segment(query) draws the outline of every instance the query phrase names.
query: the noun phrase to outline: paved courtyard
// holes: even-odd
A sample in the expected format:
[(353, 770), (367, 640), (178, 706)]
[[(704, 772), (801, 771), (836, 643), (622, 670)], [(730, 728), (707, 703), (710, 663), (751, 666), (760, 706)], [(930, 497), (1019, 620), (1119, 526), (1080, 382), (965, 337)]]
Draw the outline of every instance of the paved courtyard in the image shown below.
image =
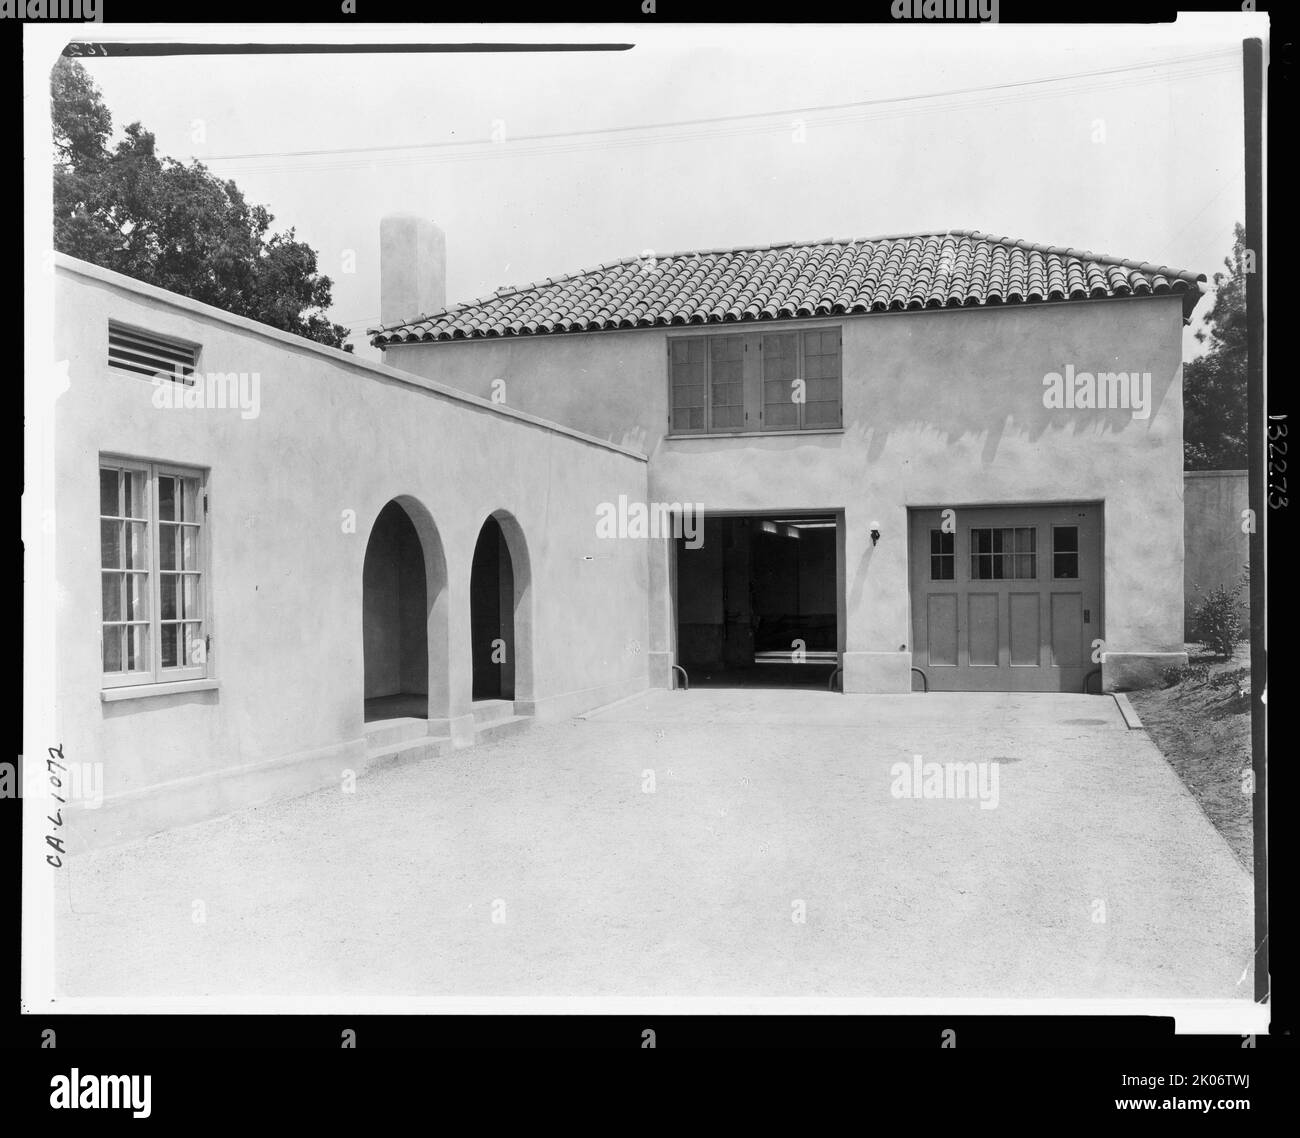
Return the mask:
[[(652, 692), (583, 720), (540, 726), (433, 761), (386, 768), (357, 782), (354, 794), (330, 789), (160, 835), (127, 847), (72, 857), (60, 881), (55, 980), (63, 995), (807, 995), (995, 997), (1251, 997), (1252, 881), (1143, 731), (1128, 731), (1111, 698), (1070, 695), (949, 695), (849, 696), (813, 691)], [(976, 797), (897, 797), (912, 782), (917, 754), (923, 764), (976, 763), (986, 806)]]

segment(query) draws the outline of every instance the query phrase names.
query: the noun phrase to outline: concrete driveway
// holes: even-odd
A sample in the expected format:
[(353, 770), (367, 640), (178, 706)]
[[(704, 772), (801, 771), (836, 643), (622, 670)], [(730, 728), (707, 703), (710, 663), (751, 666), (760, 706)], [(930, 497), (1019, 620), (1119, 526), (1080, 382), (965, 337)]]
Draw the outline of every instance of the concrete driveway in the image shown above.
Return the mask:
[(585, 719), (546, 726), (429, 762), (388, 768), (358, 782), (354, 793), (327, 790), (152, 838), (129, 847), (71, 858), (61, 882), (55, 976), (64, 995), (810, 995), (996, 997), (1251, 997), (1252, 882), (1144, 732), (1128, 730), (1110, 697), (1041, 694), (850, 696), (804, 690), (652, 692)]

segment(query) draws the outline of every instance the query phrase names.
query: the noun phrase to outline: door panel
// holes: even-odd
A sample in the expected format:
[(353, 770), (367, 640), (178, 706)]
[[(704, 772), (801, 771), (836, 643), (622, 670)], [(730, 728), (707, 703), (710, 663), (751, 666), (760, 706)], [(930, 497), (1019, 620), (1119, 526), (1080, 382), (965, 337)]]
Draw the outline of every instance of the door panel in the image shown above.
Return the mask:
[(910, 580), (912, 596), (914, 664), (926, 672), (932, 690), (1080, 691), (1091, 664), (1092, 641), (1103, 636), (1101, 605), (1102, 507), (1097, 504), (1057, 504), (1033, 506), (958, 508), (947, 529), (940, 510), (910, 510)]
[(967, 639), (969, 662), (970, 666), (999, 666), (998, 595), (990, 593), (971, 593), (968, 597), (968, 630)]
[(1015, 666), (1039, 666), (1041, 659), (1040, 620), (1040, 598), (1037, 592), (1029, 593), (1017, 592), (1009, 595), (1010, 621), (1010, 665)]
[(958, 662), (958, 598), (956, 594), (931, 594), (927, 599), (929, 621), (926, 639), (929, 663), (935, 667), (956, 666)]

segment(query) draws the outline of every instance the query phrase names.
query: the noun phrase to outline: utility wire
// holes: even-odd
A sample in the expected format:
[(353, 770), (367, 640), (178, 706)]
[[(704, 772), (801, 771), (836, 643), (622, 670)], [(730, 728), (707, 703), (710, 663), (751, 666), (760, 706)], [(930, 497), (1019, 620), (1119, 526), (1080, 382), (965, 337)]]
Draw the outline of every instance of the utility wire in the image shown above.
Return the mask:
[[(752, 120), (796, 117), (847, 111), (862, 112), (874, 108), (892, 107), (969, 95), (988, 95), (1050, 84), (1084, 80), (1090, 82), (1080, 90), (1111, 89), (1109, 84), (1098, 85), (1095, 80), (1187, 64), (1219, 64), (1176, 76), (1181, 79), (1229, 71), (1239, 57), (1236, 51), (1214, 51), (1130, 65), (989, 85), (859, 101), (663, 122), (523, 135), (498, 142), (489, 139), (468, 139), (434, 142), (290, 151), (251, 152), (198, 157), (205, 163), (279, 158), (338, 157), (417, 151), (456, 151), (472, 146), (517, 154), (522, 144), (583, 139), (606, 139), (619, 135), (749, 123), (761, 130), (772, 130), (775, 124), (754, 124)], [(563, 153), (565, 148), (555, 148), (547, 152)], [(943, 108), (917, 108), (928, 112)], [(374, 163), (389, 165), (392, 159)], [(1012, 97), (1002, 102), (1023, 101)], [(1144, 83), (1158, 77), (1137, 80)]]

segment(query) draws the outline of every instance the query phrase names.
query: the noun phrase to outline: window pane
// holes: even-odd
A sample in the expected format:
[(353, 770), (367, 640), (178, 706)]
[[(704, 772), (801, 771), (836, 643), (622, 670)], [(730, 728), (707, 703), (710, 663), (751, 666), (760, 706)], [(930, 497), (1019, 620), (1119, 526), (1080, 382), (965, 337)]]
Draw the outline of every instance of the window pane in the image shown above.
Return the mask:
[(160, 615), (162, 620), (174, 620), (178, 618), (177, 607), (177, 578), (176, 574), (163, 573), (160, 577)]
[(762, 338), (762, 371), (764, 381), (785, 380), (788, 390), (788, 381), (796, 378), (797, 362), (797, 351), (795, 335), (790, 334), (767, 335)]
[(100, 469), (100, 512), (102, 516), (113, 517), (118, 516), (119, 506), (119, 472), (115, 469)]
[(839, 406), (838, 401), (832, 402), (810, 401), (805, 405), (805, 426), (829, 426), (838, 425), (839, 419)]
[(200, 484), (198, 479), (190, 478), (182, 478), (177, 480), (180, 491), (180, 506), (179, 519), (184, 521), (201, 522)]
[(1078, 552), (1078, 526), (1055, 526), (1053, 530), (1053, 549), (1055, 553)]
[(204, 662), (205, 654), (205, 645), (201, 623), (187, 623), (183, 625), (184, 633), (184, 647), (186, 664), (190, 666), (200, 665)]
[(704, 363), (704, 340), (700, 338), (679, 338), (672, 341), (672, 353), (671, 358), (674, 363)]
[(149, 578), (147, 573), (125, 573), (125, 588), (126, 610), (124, 619), (136, 621), (147, 620), (149, 616)]
[(709, 341), (710, 361), (710, 384), (711, 426), (716, 429), (727, 429), (741, 426), (743, 421), (743, 371), (744, 339), (737, 336), (711, 337)]
[(199, 551), (199, 530), (197, 526), (186, 525), (181, 527), (181, 563), (180, 568), (188, 570), (198, 570), (200, 567), (198, 563)]
[(804, 354), (802, 374), (807, 386), (803, 427), (837, 426), (840, 421), (840, 358), (838, 329), (805, 333), (803, 339)]
[(134, 624), (125, 627), (126, 653), (126, 666), (124, 670), (131, 671), (148, 670), (149, 666), (148, 640), (149, 636), (149, 625)]
[(791, 391), (783, 384), (777, 384), (777, 389), (785, 394), (784, 402), (779, 394), (768, 394), (767, 390), (771, 385), (765, 385), (765, 396), (764, 421), (767, 426), (798, 426), (798, 406), (789, 399)]
[(178, 568), (177, 561), (178, 527), (173, 524), (161, 524), (159, 528), (159, 546), (160, 570), (174, 570)]
[(147, 477), (143, 471), (127, 471), (122, 472), (125, 516), (141, 520), (147, 520), (149, 516), (146, 493)]
[(160, 520), (174, 520), (176, 516), (176, 506), (175, 479), (169, 476), (158, 476), (158, 515)]
[(148, 533), (147, 524), (142, 522), (127, 522), (121, 523), (128, 528), (127, 543), (125, 553), (125, 567), (132, 569), (147, 569), (149, 565), (148, 548)]
[(121, 535), (123, 523), (112, 521), (101, 521), (101, 563), (104, 568), (119, 568), (122, 564), (122, 540)]
[(1054, 553), (1053, 562), (1054, 566), (1053, 571), (1054, 579), (1078, 579), (1078, 553)]
[(102, 578), (102, 621), (118, 621), (122, 619), (122, 575), (115, 573), (103, 573)]
[(955, 573), (955, 558), (954, 533), (933, 529), (930, 531), (931, 563), (931, 580), (953, 580)]
[(705, 399), (705, 341), (701, 338), (671, 340), (672, 426), (674, 430), (703, 430), (705, 425), (704, 411)]
[(178, 666), (178, 662), (183, 658), (180, 642), (182, 633), (182, 626), (177, 623), (164, 623), (161, 628), (161, 665), (165, 668)]
[(103, 667), (105, 672), (119, 672), (123, 670), (123, 640), (124, 630), (119, 626), (106, 626), (103, 630)]

